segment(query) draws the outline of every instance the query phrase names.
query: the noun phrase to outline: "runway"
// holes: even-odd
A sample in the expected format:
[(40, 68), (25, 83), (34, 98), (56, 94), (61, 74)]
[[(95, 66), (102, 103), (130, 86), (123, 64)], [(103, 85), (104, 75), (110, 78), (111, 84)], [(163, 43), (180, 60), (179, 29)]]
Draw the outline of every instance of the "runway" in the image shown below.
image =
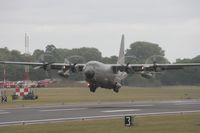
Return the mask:
[(84, 103), (80, 104), (62, 105), (49, 106), (31, 107), (27, 107), (4, 109), (0, 109), (0, 126), (16, 124), (27, 124), (38, 123), (53, 122), (60, 121), (75, 120), (96, 119), (100, 119), (118, 117), (122, 117), (126, 115), (138, 116), (145, 115), (160, 115), (164, 114), (187, 113), (195, 113), (200, 112), (200, 100), (185, 100), (183, 101), (165, 101), (159, 102), (161, 101), (147, 102), (118, 102), (96, 103)]

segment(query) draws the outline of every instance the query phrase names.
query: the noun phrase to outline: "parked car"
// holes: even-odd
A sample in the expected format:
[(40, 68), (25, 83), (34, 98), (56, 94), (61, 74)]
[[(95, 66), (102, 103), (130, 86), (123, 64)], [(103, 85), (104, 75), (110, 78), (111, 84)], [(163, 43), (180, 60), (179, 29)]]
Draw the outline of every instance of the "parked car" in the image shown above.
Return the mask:
[(15, 88), (17, 84), (17, 81), (0, 81), (0, 88)]
[(51, 80), (47, 79), (43, 80), (38, 81), (38, 86), (36, 87), (48, 87), (48, 86), (51, 82)]

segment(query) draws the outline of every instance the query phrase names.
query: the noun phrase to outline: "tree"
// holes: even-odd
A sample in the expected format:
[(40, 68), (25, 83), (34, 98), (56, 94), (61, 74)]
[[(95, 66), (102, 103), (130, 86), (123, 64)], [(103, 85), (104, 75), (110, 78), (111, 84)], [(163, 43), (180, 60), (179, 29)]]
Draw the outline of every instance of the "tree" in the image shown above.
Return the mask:
[(57, 62), (57, 57), (56, 59), (57, 55), (58, 55), (56, 51), (56, 47), (52, 44), (51, 45), (47, 45), (46, 48), (44, 55), (44, 61), (47, 62), (52, 63), (53, 62)]
[[(145, 63), (148, 59), (149, 58), (150, 58), (155, 55), (164, 57), (165, 55), (164, 49), (163, 51), (162, 48), (157, 44), (147, 42), (137, 41), (139, 42), (135, 42), (130, 45), (130, 49), (127, 49), (126, 52), (126, 56), (131, 56), (135, 58), (136, 58), (138, 64), (139, 63)], [(131, 60), (133, 60), (132, 58)]]
[(112, 56), (110, 57), (104, 57), (102, 58), (102, 62), (106, 64), (115, 64), (117, 62), (118, 58), (117, 56)]
[(71, 54), (72, 52), (71, 56), (76, 55), (82, 56), (85, 60), (86, 61), (96, 60), (97, 61), (101, 61), (102, 58), (101, 53), (98, 49), (94, 48), (89, 48), (84, 47), (80, 48), (76, 48), (71, 50)]
[(39, 61), (40, 62), (44, 60), (44, 51), (39, 49), (37, 49), (33, 52), (32, 57), (34, 61)]
[(10, 52), (7, 47), (3, 48), (0, 48), (0, 60), (9, 60), (10, 56)]
[[(15, 65), (5, 65), (6, 73), (6, 79), (9, 80), (16, 80), (17, 78), (17, 77), (21, 79), (22, 79), (24, 75), (22, 73), (24, 72), (24, 68), (23, 66)], [(3, 60), (19, 61), (24, 61), (25, 57), (24, 59), (23, 56), (19, 51), (15, 50), (10, 51), (8, 48), (0, 48), (0, 59)], [(3, 72), (4, 70), (3, 65), (0, 65), (0, 79), (2, 80), (4, 79), (3, 75), (4, 76)]]
[[(125, 60), (126, 58), (126, 63), (141, 64), (148, 63), (146, 64), (152, 63), (155, 61), (158, 63), (168, 62), (169, 61), (164, 58), (165, 53), (162, 49), (158, 44), (154, 44), (154, 43), (138, 41), (139, 42), (135, 42), (130, 45), (130, 49), (127, 49), (126, 51), (126, 55)], [(132, 75), (128, 75), (124, 82), (125, 85), (134, 86), (157, 86), (161, 84), (159, 78), (153, 78), (149, 80), (146, 79), (140, 76), (142, 75), (139, 74), (134, 74)]]

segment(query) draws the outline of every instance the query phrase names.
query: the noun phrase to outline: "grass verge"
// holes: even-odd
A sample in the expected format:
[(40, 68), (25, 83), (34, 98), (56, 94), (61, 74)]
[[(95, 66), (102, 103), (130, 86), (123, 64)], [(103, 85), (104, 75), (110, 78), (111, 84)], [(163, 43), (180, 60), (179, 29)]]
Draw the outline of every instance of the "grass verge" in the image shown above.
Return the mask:
[[(102, 89), (100, 88), (94, 93), (89, 92), (88, 88), (81, 87), (77, 87), (55, 88), (37, 88), (35, 89), (35, 93), (39, 96), (39, 100), (17, 100), (13, 101), (11, 100), (11, 96), (9, 96), (8, 103), (4, 104), (0, 104), (1, 109), (7, 107), (26, 106), (43, 105), (48, 104), (66, 104), (70, 103), (91, 102), (109, 102), (130, 101), (146, 101), (167, 100), (173, 100), (194, 99), (200, 99), (200, 87), (194, 86), (170, 86), (166, 87), (148, 87), (150, 88), (144, 87), (146, 88), (140, 87), (122, 87), (119, 93), (115, 93), (111, 90)], [(7, 95), (11, 95), (14, 91), (10, 90), (9, 89)]]

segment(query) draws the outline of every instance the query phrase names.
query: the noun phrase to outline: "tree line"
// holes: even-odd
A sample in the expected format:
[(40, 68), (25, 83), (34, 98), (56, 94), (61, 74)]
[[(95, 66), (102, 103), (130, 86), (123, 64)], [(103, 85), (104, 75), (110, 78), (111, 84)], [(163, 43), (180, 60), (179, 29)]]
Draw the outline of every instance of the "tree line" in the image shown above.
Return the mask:
[[(117, 62), (117, 56), (103, 57), (101, 52), (95, 48), (90, 48), (86, 47), (70, 49), (56, 48), (56, 46), (52, 44), (46, 46), (45, 50), (37, 49), (31, 54), (25, 54), (20, 52), (16, 50), (10, 50), (7, 48), (0, 48), (0, 60), (15, 61), (22, 61), (43, 62), (47, 62), (51, 63), (55, 62), (66, 63), (85, 63), (92, 60), (100, 61), (104, 63), (113, 64)], [(148, 86), (171, 85), (200, 85), (200, 67), (193, 67), (182, 70), (178, 70), (166, 71), (159, 73), (154, 74), (153, 78), (149, 79), (142, 78), (140, 74), (130, 74), (123, 82), (124, 85), (133, 86)], [(161, 63), (171, 63), (165, 57), (165, 51), (157, 44), (146, 42), (139, 41), (131, 44), (129, 48), (125, 52), (125, 57), (126, 63), (141, 64), (150, 64), (154, 62)], [(24, 70), (24, 66), (16, 65), (6, 65), (6, 80), (15, 81), (24, 80), (25, 76)], [(39, 69), (35, 70), (30, 68), (29, 76), (31, 80), (39, 80), (49, 78), (49, 75), (46, 75), (43, 69)], [(177, 59), (175, 63), (200, 63), (200, 54), (194, 58), (190, 59)], [(72, 74), (69, 79), (78, 80), (84, 80), (84, 76), (81, 73), (77, 74)], [(0, 65), (0, 80), (4, 80), (4, 65)], [(59, 78), (55, 71), (50, 72), (52, 78)]]

